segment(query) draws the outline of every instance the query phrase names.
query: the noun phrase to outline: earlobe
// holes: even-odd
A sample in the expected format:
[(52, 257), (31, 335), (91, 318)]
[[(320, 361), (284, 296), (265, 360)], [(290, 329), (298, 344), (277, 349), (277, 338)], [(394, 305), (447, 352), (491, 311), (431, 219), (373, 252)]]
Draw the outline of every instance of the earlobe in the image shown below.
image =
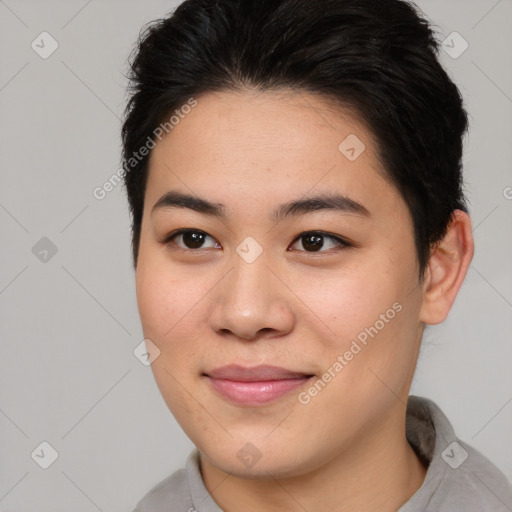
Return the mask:
[(423, 300), (419, 319), (426, 324), (437, 324), (445, 320), (450, 310), (465, 277), (474, 253), (474, 244), (471, 227), (471, 221), (467, 213), (460, 210), (454, 210), (450, 224), (444, 237), (432, 250), (423, 286)]

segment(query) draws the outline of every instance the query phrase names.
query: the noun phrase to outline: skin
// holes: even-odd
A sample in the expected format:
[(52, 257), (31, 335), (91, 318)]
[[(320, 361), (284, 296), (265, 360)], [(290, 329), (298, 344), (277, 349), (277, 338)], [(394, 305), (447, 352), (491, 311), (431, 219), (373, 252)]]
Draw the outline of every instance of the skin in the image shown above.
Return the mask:
[[(151, 152), (136, 276), (137, 299), (144, 334), (161, 352), (151, 366), (165, 403), (199, 451), (204, 482), (212, 497), (225, 512), (250, 511), (396, 511), (422, 485), (426, 471), (405, 438), (406, 404), (425, 324), (441, 323), (448, 314), (474, 254), (470, 218), (457, 210), (444, 240), (432, 252), (424, 281), (418, 282), (418, 265), (410, 213), (395, 187), (383, 177), (370, 131), (351, 114), (312, 94), (287, 91), (259, 93), (246, 89), (236, 92), (210, 93), (197, 98), (198, 104)], [(311, 383), (263, 406), (239, 406), (225, 400), (212, 389), (204, 373), (230, 363), (251, 366), (271, 364), (321, 377), (364, 329), (372, 326), (396, 302), (403, 307), (307, 405), (298, 401), (298, 392), (307, 390)], [(365, 205), (371, 216), (324, 210), (272, 222), (273, 208), (292, 200), (333, 192), (342, 193)], [(225, 205), (226, 218), (222, 220), (185, 208), (152, 209), (161, 196), (172, 189)], [(188, 248), (180, 235), (167, 244), (162, 242), (168, 234), (183, 227), (208, 234), (201, 249)], [(344, 248), (327, 236), (320, 251), (313, 251), (301, 234), (314, 229), (343, 237), (353, 245)], [(337, 147), (350, 134), (355, 134), (367, 148), (354, 162), (347, 159)], [(235, 250), (250, 235), (263, 250), (256, 260), (249, 264)], [(250, 442), (262, 457), (250, 468), (236, 456)]]

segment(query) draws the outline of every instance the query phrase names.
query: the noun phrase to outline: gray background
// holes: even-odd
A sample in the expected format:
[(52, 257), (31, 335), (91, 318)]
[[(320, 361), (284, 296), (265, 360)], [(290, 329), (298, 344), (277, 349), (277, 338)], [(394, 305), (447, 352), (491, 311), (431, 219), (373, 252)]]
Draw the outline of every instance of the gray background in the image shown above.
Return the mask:
[[(143, 338), (138, 317), (130, 258), (129, 218), (126, 201), (120, 184), (101, 201), (92, 196), (119, 168), (120, 120), (125, 100), (126, 59), (142, 25), (169, 12), (177, 3), (157, 1), (46, 1), (0, 0), (0, 35), (3, 61), (0, 67), (1, 154), (0, 222), (2, 229), (0, 292), (2, 355), (0, 362), (0, 509), (4, 511), (129, 511), (149, 488), (182, 465), (192, 445), (167, 410), (149, 370), (132, 353)], [(448, 320), (427, 329), (412, 392), (432, 398), (443, 408), (461, 438), (480, 450), (512, 480), (512, 343), (512, 276), (510, 258), (512, 251), (512, 115), (512, 2), (508, 0), (423, 0), (418, 4), (436, 24), (443, 39), (456, 30), (470, 46), (456, 59), (442, 51), (442, 60), (464, 95), (472, 121), (465, 158), (465, 173), (476, 244), (475, 258)], [(45, 60), (30, 46), (43, 30), (49, 32), (60, 46)], [(30, 455), (45, 440), (60, 454), (48, 469), (42, 469)], [(46, 236), (57, 249), (56, 254), (40, 252), (47, 248)], [(452, 39), (455, 51), (462, 49), (461, 41)]]

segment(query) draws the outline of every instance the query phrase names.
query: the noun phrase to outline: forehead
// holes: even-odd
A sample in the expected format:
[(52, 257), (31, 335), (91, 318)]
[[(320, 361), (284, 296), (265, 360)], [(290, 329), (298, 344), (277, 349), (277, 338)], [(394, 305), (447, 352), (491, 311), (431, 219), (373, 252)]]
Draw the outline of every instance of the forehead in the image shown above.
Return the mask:
[[(329, 99), (301, 91), (283, 90), (262, 92), (249, 89), (248, 90), (215, 92), (202, 95), (196, 99), (197, 105), (179, 118), (174, 116), (177, 122), (170, 131), (169, 136), (163, 136), (167, 143), (161, 144), (153, 152), (156, 159), (160, 152), (171, 147), (177, 153), (185, 140), (188, 150), (190, 145), (208, 148), (208, 157), (223, 156), (236, 150), (244, 152), (245, 156), (256, 154), (259, 160), (273, 156), (282, 158), (294, 156), (315, 158), (323, 154), (327, 157), (340, 157), (339, 144), (351, 135), (353, 141), (359, 141), (359, 150), (364, 140), (365, 153), (374, 157), (374, 143), (372, 134), (357, 117), (353, 109), (342, 107)], [(217, 145), (218, 140), (228, 145)]]
[(244, 201), (263, 206), (267, 199), (275, 204), (312, 193), (324, 193), (336, 190), (364, 204), (372, 196), (383, 203), (392, 199), (396, 201), (397, 193), (384, 178), (376, 153), (376, 146), (371, 133), (353, 114), (330, 101), (308, 93), (284, 91), (262, 92), (246, 90), (210, 93), (198, 97), (196, 106), (180, 117), (179, 122), (157, 143), (150, 156), (145, 206), (152, 207), (166, 190), (177, 189), (223, 203)]

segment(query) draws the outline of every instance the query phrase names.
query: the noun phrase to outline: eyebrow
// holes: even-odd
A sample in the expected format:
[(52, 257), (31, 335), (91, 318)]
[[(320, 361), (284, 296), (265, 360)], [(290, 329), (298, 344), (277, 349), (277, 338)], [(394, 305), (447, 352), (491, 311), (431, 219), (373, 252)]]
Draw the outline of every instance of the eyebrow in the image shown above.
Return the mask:
[[(326, 210), (357, 215), (362, 217), (371, 218), (369, 210), (362, 204), (342, 194), (321, 194), (315, 196), (287, 202), (278, 206), (274, 211), (272, 216), (272, 220), (277, 223), (289, 217), (308, 214), (317, 211)], [(183, 193), (176, 191), (169, 191), (162, 196), (155, 204), (152, 209), (151, 214), (160, 209), (184, 208), (193, 210), (199, 213), (225, 220), (226, 218), (225, 206), (220, 203), (214, 203), (200, 197)]]

